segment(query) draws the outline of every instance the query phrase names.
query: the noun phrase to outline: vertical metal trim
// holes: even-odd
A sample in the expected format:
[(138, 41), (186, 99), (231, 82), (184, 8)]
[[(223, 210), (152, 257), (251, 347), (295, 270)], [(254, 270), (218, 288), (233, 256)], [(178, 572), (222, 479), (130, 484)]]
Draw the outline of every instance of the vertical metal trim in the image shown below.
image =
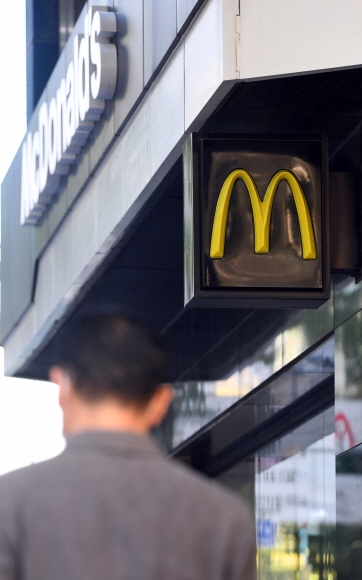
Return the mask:
[(183, 146), (183, 173), (184, 203), (184, 301), (185, 307), (194, 295), (194, 246), (195, 242), (194, 235), (194, 225), (193, 220), (195, 219), (194, 212), (194, 185), (195, 181), (194, 170), (194, 157), (193, 152), (194, 138), (191, 133), (187, 140)]

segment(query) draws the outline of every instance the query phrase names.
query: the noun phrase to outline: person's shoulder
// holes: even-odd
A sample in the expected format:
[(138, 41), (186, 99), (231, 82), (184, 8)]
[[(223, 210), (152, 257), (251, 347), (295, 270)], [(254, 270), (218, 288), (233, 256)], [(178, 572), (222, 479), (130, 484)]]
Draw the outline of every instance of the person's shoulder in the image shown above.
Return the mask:
[(255, 568), (255, 524), (253, 515), (249, 505), (237, 494), (223, 486), (173, 459), (165, 459), (165, 465), (163, 471), (166, 489), (171, 497), (167, 498), (173, 517), (174, 526), (180, 525), (180, 536), (185, 531), (185, 522), (193, 522), (189, 529), (190, 541), (201, 541), (201, 545), (213, 545), (213, 551), (217, 561), (228, 561), (227, 565), (230, 569), (230, 577), (256, 579)]
[(16, 469), (0, 476), (0, 499), (17, 495), (20, 493), (22, 494), (36, 485), (38, 480), (42, 478), (43, 474), (53, 471), (62, 460), (63, 453), (53, 458), (34, 464)]

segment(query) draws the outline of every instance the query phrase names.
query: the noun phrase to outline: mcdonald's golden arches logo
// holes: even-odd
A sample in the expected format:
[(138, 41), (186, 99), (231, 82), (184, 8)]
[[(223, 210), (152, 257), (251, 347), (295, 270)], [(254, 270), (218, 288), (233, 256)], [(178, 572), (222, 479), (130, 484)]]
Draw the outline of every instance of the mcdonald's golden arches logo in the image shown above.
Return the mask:
[(304, 260), (316, 260), (317, 256), (315, 236), (310, 212), (306, 198), (299, 180), (291, 171), (283, 169), (277, 172), (270, 180), (263, 201), (260, 196), (255, 181), (249, 172), (244, 169), (234, 169), (226, 178), (222, 186), (218, 199), (213, 223), (210, 248), (210, 258), (214, 259), (223, 258), (225, 251), (225, 240), (227, 220), (231, 196), (236, 182), (239, 178), (244, 182), (250, 198), (253, 216), (255, 244), (255, 254), (265, 254), (270, 252), (270, 228), (272, 208), (276, 192), (281, 181), (285, 180), (288, 184), (295, 202), (299, 222), (302, 247), (302, 256)]
[(222, 308), (317, 308), (330, 297), (330, 272), (328, 220), (328, 143), (323, 136), (248, 135), (192, 133), (183, 148), (184, 186), (184, 288), (185, 305), (189, 307)]

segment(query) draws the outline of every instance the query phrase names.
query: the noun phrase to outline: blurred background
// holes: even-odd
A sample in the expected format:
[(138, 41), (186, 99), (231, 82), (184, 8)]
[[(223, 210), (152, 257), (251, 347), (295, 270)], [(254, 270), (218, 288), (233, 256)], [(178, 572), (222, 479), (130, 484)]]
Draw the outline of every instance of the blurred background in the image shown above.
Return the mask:
[[(49, 458), (59, 453), (64, 448), (61, 413), (57, 400), (57, 386), (46, 382), (8, 377), (4, 377), (4, 349), (0, 348), (0, 475), (23, 466)], [(0, 95), (0, 184), (12, 161), (26, 131), (26, 51), (25, 0), (13, 0), (1, 4), (0, 17), (3, 25), (0, 37), (0, 71), (2, 82)], [(9, 113), (16, 111), (16, 115)]]

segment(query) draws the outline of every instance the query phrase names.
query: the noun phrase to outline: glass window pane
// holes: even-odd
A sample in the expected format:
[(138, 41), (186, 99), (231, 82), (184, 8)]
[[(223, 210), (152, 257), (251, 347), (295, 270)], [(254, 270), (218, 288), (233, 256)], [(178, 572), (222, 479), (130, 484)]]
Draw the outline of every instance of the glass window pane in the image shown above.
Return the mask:
[(218, 477), (219, 481), (235, 490), (250, 503), (255, 513), (258, 567), (258, 580), (332, 580), (336, 578), (335, 563), (335, 536), (336, 514), (335, 485), (334, 409), (330, 408), (291, 432), (258, 451), (253, 457), (243, 461)]
[[(174, 384), (175, 392), (173, 408), (162, 428), (158, 430), (158, 435), (167, 451), (174, 449), (241, 399), (244, 403), (234, 410), (235, 417), (232, 430), (227, 423), (219, 422), (213, 429), (213, 452), (237, 439), (307, 393), (316, 386), (332, 376), (334, 371), (334, 339), (330, 339), (318, 348), (274, 378), (280, 342), (277, 334), (267, 342), (248, 359), (241, 361), (231, 373), (218, 380), (190, 381)], [(266, 379), (263, 388), (253, 391)]]
[(286, 319), (283, 332), (283, 366), (289, 363), (294, 359), (299, 356), (307, 349), (333, 331), (334, 320), (333, 301), (333, 290), (331, 286), (331, 298), (318, 309), (304, 310), (298, 311), (294, 314), (286, 314)]
[(343, 275), (334, 275), (334, 300), (335, 322), (335, 327), (338, 326), (355, 313), (362, 309), (362, 283), (356, 284), (354, 277)]
[(337, 327), (335, 334), (335, 379), (336, 401), (335, 409), (336, 413), (336, 450), (337, 454), (347, 450), (362, 442), (362, 423), (361, 419), (362, 407), (362, 351), (361, 347), (362, 341), (362, 310)]
[(362, 577), (362, 445), (360, 445), (337, 457), (336, 464), (337, 525), (337, 566), (338, 580), (360, 580)]

